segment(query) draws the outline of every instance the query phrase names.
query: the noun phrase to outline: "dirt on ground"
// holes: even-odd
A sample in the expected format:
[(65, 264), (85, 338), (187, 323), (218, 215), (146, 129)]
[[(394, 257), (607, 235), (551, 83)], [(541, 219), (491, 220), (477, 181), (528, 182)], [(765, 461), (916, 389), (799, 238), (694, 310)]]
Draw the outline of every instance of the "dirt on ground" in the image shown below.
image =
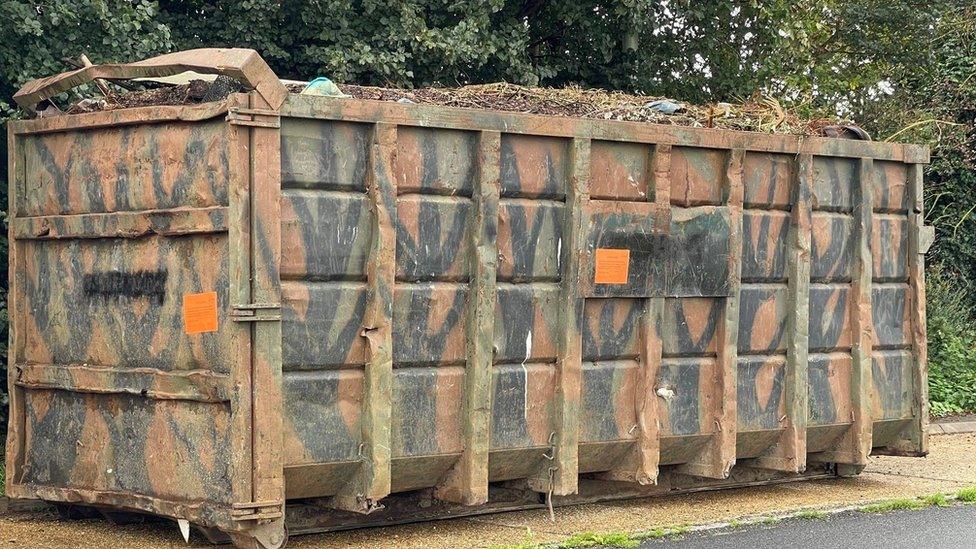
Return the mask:
[[(661, 528), (702, 524), (783, 513), (802, 509), (840, 507), (890, 499), (919, 497), (939, 493), (952, 494), (960, 489), (976, 485), (976, 434), (934, 435), (930, 440), (930, 454), (927, 458), (872, 457), (870, 466), (859, 477), (799, 482), (778, 485), (556, 508), (556, 523), (551, 523), (545, 510), (515, 512), (410, 525), (291, 537), (288, 548), (413, 548), (424, 549), (508, 546), (524, 542), (557, 542), (579, 532), (641, 532)], [(61, 521), (52, 513), (0, 517), (0, 546), (13, 547), (80, 549), (110, 547), (174, 548), (209, 546), (195, 532), (189, 545), (184, 544), (174, 521), (162, 521), (137, 525), (113, 526), (100, 519)]]

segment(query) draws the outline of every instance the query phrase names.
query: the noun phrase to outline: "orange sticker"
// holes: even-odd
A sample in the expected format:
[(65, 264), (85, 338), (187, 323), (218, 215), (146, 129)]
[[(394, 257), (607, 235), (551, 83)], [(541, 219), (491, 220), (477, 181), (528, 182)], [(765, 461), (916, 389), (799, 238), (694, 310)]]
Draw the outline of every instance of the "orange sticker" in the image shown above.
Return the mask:
[(192, 334), (214, 332), (218, 330), (217, 317), (217, 295), (215, 291), (195, 294), (185, 294), (183, 300), (183, 312), (184, 330), (186, 334)]
[(625, 284), (628, 282), (629, 270), (629, 261), (630, 249), (620, 249), (598, 248), (595, 254), (595, 268), (594, 283), (599, 284)]

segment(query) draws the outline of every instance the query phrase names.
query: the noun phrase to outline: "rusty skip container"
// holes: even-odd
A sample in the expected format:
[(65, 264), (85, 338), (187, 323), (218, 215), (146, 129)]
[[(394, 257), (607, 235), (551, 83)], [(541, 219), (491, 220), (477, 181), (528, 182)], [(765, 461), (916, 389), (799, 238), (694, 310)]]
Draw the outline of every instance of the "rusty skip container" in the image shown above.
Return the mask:
[(550, 494), (555, 504), (860, 472), (872, 452), (925, 455), (927, 415), (923, 255), (932, 235), (922, 224), (922, 169), (929, 151), (919, 146), (554, 117), (289, 94), (263, 61), (251, 50), (195, 50), (126, 65), (96, 66), (33, 82), (15, 97), (26, 106), (90, 79), (159, 76), (189, 69), (233, 75), (255, 91), (200, 105), (144, 107), (10, 122), (10, 418), (6, 492), (14, 497), (142, 511), (188, 520), (213, 537), (228, 533), (239, 546), (278, 547), (291, 533), (542, 505)]

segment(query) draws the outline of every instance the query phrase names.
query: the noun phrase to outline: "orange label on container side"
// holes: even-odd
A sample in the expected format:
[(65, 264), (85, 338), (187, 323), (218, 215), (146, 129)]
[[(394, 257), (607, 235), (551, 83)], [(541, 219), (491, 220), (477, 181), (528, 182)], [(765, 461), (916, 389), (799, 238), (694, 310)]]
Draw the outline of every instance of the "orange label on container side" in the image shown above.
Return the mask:
[(184, 330), (186, 334), (192, 334), (214, 332), (218, 330), (217, 317), (217, 292), (206, 292), (194, 294), (185, 294), (183, 298), (183, 312)]
[(625, 284), (628, 282), (629, 270), (629, 263), (630, 249), (620, 249), (598, 248), (595, 252), (595, 264), (594, 283), (599, 284)]

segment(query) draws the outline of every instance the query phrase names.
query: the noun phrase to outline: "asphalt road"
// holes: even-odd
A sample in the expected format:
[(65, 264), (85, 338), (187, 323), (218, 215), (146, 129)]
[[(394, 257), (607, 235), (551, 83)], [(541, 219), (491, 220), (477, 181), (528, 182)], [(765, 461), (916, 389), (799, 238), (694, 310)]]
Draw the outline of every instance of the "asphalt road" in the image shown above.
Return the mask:
[(646, 549), (781, 549), (788, 548), (839, 549), (855, 548), (918, 549), (940, 547), (964, 549), (976, 548), (976, 505), (959, 505), (945, 508), (932, 507), (914, 511), (898, 511), (880, 514), (853, 512), (835, 515), (825, 519), (789, 519), (773, 525), (759, 525), (728, 529), (707, 533), (689, 534), (680, 539), (664, 541), (658, 540), (644, 542), (640, 547)]

